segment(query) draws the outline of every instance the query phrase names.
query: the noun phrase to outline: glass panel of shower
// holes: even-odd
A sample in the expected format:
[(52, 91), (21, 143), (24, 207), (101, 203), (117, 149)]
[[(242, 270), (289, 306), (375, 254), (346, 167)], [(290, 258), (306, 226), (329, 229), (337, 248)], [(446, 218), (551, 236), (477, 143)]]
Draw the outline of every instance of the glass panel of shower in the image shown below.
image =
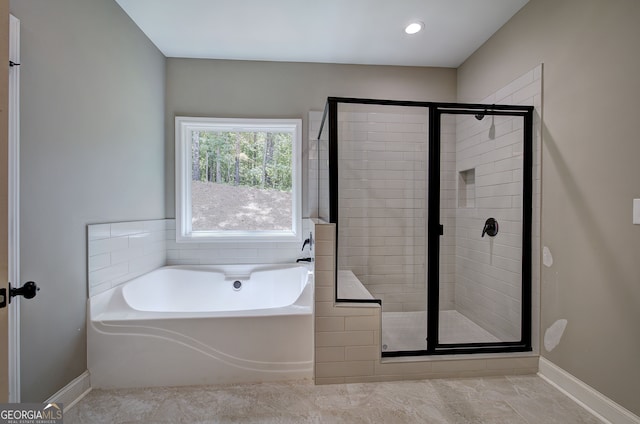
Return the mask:
[(438, 147), (439, 160), (434, 160), (433, 172), (439, 172), (439, 217), (434, 216), (434, 225), (441, 225), (440, 238), (431, 240), (439, 254), (437, 278), (432, 275), (429, 307), (433, 306), (430, 318), (437, 323), (437, 332), (431, 335), (437, 340), (429, 348), (435, 353), (462, 353), (530, 350), (531, 308), (530, 304), (531, 220), (531, 114), (527, 108), (511, 108), (486, 105), (484, 110), (456, 105), (432, 107), (431, 114), (434, 123), (431, 142)]
[(533, 108), (526, 106), (477, 105), (361, 99), (329, 98), (318, 140), (318, 215), (337, 226), (336, 261), (336, 282), (358, 280), (375, 299), (336, 298), (336, 302), (379, 302), (382, 308), (381, 351), (383, 357), (467, 353), (521, 351), (531, 350), (530, 236), (531, 230), (531, 125)]
[(427, 308), (426, 281), (427, 254), (426, 249), (427, 207), (428, 109), (405, 106), (347, 103), (338, 105), (338, 217), (337, 260), (338, 280), (355, 278), (362, 283), (373, 297), (381, 301), (383, 315), (382, 350), (426, 350), (426, 312)]

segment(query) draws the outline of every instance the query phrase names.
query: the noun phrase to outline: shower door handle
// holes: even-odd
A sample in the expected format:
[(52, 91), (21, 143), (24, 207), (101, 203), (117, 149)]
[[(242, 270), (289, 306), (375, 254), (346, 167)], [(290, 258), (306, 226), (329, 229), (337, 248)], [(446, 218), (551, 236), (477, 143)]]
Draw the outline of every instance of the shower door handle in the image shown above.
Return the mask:
[(498, 221), (493, 218), (488, 218), (485, 223), (484, 226), (481, 237), (484, 237), (485, 235), (486, 234), (492, 237), (496, 236), (498, 232), (499, 228)]

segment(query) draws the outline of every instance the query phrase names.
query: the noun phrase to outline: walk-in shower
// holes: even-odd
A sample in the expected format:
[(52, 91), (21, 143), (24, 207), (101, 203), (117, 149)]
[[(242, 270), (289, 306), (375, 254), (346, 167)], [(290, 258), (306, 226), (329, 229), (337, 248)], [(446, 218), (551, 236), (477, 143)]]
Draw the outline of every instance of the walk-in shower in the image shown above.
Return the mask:
[(328, 98), (318, 138), (318, 216), (337, 225), (336, 284), (345, 278), (357, 278), (375, 299), (336, 298), (336, 302), (380, 302), (382, 309), (381, 356), (403, 356), (440, 354), (531, 351), (531, 303), (532, 148), (533, 106), (522, 106), (419, 102), (344, 98)]

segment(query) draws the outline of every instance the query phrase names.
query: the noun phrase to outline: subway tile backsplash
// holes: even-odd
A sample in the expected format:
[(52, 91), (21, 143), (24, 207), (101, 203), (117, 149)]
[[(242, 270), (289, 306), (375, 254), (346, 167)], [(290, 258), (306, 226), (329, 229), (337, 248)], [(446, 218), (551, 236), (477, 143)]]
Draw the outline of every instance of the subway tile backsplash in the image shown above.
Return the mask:
[[(210, 243), (203, 244), (193, 243), (175, 243), (175, 220), (171, 219), (167, 221), (167, 265), (192, 265), (205, 264), (209, 265), (226, 264), (292, 263), (307, 254), (308, 250), (302, 251), (300, 242), (254, 243), (228, 243), (215, 245)], [(305, 239), (310, 231), (309, 219), (303, 219), (302, 233)]]
[(150, 220), (87, 225), (88, 241), (88, 258), (87, 262), (89, 295), (93, 296), (138, 276), (164, 265), (166, 261), (166, 249), (167, 243), (166, 236), (167, 220)]
[[(308, 248), (302, 253), (300, 242), (274, 243), (227, 243), (223, 245), (190, 243), (176, 244), (174, 219), (137, 221), (87, 225), (88, 255), (87, 261), (89, 294), (93, 296), (162, 266), (169, 265), (205, 265), (228, 264), (292, 263), (297, 259), (308, 254)], [(303, 236), (307, 236), (310, 230), (309, 219), (303, 219)]]

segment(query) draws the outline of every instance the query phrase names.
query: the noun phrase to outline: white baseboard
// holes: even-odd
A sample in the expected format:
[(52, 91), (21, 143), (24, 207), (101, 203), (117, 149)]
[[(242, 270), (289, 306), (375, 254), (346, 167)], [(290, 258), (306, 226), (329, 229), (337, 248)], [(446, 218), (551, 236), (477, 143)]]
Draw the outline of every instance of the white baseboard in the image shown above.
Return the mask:
[(45, 403), (62, 403), (65, 411), (69, 409), (88, 394), (91, 390), (90, 377), (89, 371), (86, 371), (76, 378), (44, 402)]
[(595, 416), (608, 424), (640, 424), (640, 417), (639, 417), (613, 401), (596, 390), (556, 365), (540, 356), (539, 365), (539, 371), (538, 375), (558, 389)]

